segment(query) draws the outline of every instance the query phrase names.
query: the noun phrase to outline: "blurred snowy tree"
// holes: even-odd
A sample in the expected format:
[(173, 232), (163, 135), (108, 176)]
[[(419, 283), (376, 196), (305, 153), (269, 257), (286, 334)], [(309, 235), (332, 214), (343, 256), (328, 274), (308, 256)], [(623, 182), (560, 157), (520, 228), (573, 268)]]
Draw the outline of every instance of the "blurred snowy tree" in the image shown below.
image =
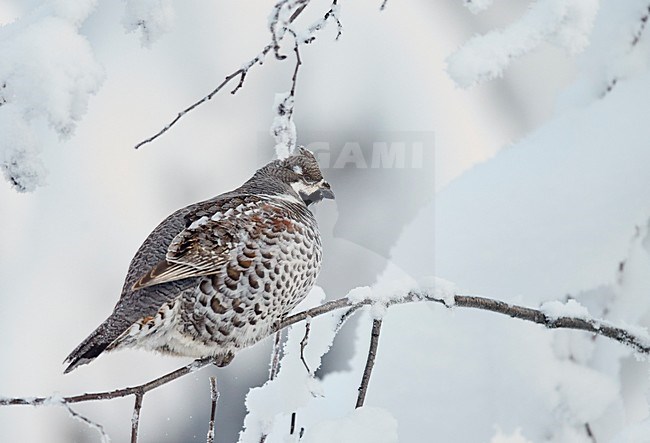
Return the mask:
[[(249, 411), (239, 441), (366, 442), (424, 441), (559, 442), (649, 442), (648, 362), (635, 360), (650, 346), (645, 328), (650, 324), (650, 242), (647, 191), (650, 187), (647, 116), (650, 111), (648, 56), (650, 41), (645, 32), (650, 6), (647, 0), (535, 0), (513, 24), (473, 37), (447, 59), (447, 72), (459, 87), (468, 88), (501, 77), (515, 60), (550, 43), (579, 58), (576, 82), (561, 95), (554, 118), (527, 138), (453, 182), (427, 207), (403, 232), (391, 252), (392, 262), (372, 287), (356, 288), (346, 298), (326, 303), (322, 291), (314, 290), (294, 321), (307, 320), (309, 335), (300, 326), (285, 324), (290, 330), (272, 380), (250, 391), (246, 401)], [(96, 1), (43, 2), (0, 30), (0, 170), (17, 191), (32, 191), (46, 180), (40, 150), (51, 143), (52, 134), (64, 139), (72, 137), (88, 107), (89, 100), (107, 80), (82, 29), (96, 7)], [(329, 24), (341, 35), (340, 9), (336, 0), (323, 6), (313, 24), (301, 21), (313, 6), (311, 0), (281, 0), (272, 7), (268, 22), (269, 42), (228, 75), (213, 91), (184, 110), (143, 145), (168, 132), (176, 122), (223, 90), (240, 91), (250, 70), (271, 57), (291, 64), (290, 90), (276, 95), (271, 131), (278, 157), (288, 154), (297, 144), (294, 106), (301, 89), (296, 87), (302, 48)], [(0, 399), (1, 404), (60, 405), (107, 437), (104, 428), (69, 408), (72, 403), (128, 396), (137, 398), (131, 436), (136, 440), (143, 394), (208, 364), (201, 360), (145, 385), (112, 392), (65, 397)], [(123, 25), (130, 31), (139, 31), (142, 45), (150, 46), (173, 28), (175, 14), (170, 0), (128, 0)], [(360, 321), (350, 370), (313, 377), (345, 319), (361, 308), (369, 311)], [(551, 328), (572, 328), (590, 332), (562, 331), (553, 335), (528, 324), (504, 322), (476, 314), (450, 316), (443, 308), (409, 303), (419, 297), (459, 307), (476, 307), (536, 322)], [(366, 404), (353, 411), (362, 374), (369, 378), (373, 353), (377, 356)], [(454, 281), (461, 289), (415, 284), (416, 280), (433, 272)], [(463, 0), (473, 14), (491, 10), (492, 0)], [(461, 296), (460, 292), (500, 296), (501, 301)], [(614, 346), (598, 337), (607, 336), (632, 347)], [(385, 1), (373, 6), (388, 11), (398, 5)], [(435, 229), (436, 243), (421, 234)]]

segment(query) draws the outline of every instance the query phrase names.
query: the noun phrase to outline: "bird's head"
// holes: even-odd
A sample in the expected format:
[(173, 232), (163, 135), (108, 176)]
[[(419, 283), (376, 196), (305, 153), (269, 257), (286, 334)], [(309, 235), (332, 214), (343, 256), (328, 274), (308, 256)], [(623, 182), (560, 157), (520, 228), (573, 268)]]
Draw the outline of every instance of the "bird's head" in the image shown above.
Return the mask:
[(314, 155), (304, 147), (297, 147), (293, 154), (286, 158), (281, 160), (275, 160), (256, 172), (255, 176), (281, 182), (285, 191), (295, 193), (307, 206), (325, 199), (334, 199), (334, 194), (329, 184), (324, 178)]

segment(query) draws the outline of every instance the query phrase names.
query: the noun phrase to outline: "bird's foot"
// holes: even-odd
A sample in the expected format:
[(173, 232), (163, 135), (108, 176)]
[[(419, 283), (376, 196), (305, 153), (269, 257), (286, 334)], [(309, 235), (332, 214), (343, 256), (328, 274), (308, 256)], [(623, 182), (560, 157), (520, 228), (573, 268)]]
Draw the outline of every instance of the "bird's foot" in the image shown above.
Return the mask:
[(234, 354), (231, 352), (226, 352), (228, 353), (218, 355), (214, 357), (213, 356), (212, 362), (215, 366), (219, 367), (223, 367), (228, 365), (234, 358)]

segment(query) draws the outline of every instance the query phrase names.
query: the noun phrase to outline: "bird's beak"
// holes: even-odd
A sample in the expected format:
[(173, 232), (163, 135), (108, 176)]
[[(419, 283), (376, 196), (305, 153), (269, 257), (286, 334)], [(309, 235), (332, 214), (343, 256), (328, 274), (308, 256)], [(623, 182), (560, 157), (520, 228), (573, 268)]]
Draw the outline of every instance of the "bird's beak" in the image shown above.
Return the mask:
[(319, 187), (309, 194), (301, 190), (299, 193), (300, 196), (307, 206), (319, 202), (325, 198), (330, 199), (334, 199), (335, 197), (330, 185), (324, 180), (319, 183)]
[(329, 183), (325, 181), (323, 181), (320, 190), (322, 198), (331, 199), (335, 199), (335, 196), (333, 192)]

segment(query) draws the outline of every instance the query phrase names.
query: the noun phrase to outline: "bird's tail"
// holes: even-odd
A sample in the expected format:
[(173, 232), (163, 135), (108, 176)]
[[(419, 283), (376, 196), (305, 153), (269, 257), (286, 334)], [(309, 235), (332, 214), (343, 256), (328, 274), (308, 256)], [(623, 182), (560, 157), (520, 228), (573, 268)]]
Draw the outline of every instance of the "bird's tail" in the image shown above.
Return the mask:
[(115, 337), (111, 337), (111, 334), (107, 334), (107, 325), (106, 322), (101, 325), (92, 333), (75, 349), (68, 356), (63, 363), (68, 363), (67, 368), (63, 371), (67, 374), (79, 366), (89, 363), (101, 354), (114, 341)]

